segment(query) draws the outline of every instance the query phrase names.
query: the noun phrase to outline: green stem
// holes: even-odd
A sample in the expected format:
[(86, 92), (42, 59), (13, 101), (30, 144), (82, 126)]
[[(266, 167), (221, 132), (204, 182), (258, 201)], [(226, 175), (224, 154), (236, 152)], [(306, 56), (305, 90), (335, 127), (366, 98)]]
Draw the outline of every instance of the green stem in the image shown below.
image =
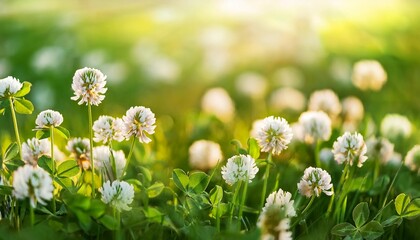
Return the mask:
[(321, 142), (320, 140), (316, 140), (315, 151), (314, 150), (315, 157), (314, 155), (316, 166), (319, 168), (323, 167), (321, 165), (321, 163), (319, 153), (320, 152)]
[[(248, 183), (248, 177), (245, 182), (244, 189), (243, 188), (241, 203), (239, 207), (239, 212), (238, 217), (240, 222), (242, 218), (243, 208), (244, 207), (247, 193)], [(240, 228), (241, 224), (238, 225), (240, 231)]]
[[(50, 129), (50, 138), (51, 150), (50, 148), (51, 153), (52, 169), (52, 176), (51, 176), (54, 182), (55, 173), (56, 165), (55, 167), (54, 150), (54, 126), (51, 126)], [(54, 191), (53, 190), (52, 206), (53, 214), (57, 213), (56, 212), (56, 204)]]
[(401, 164), (390, 185), (387, 191), (387, 193), (383, 202), (382, 207), (383, 209), (386, 204), (387, 200), (387, 199), (389, 196), (391, 189), (393, 186), (396, 180), (397, 176), (398, 176), (401, 169), (404, 163), (401, 163)]
[(333, 204), (335, 197), (334, 187), (333, 186), (331, 190), (333, 193), (333, 195), (331, 196), (327, 211), (326, 216), (327, 217), (329, 217), (330, 213), (331, 213)]
[(133, 137), (129, 153), (127, 159), (126, 165), (124, 169), (124, 172), (122, 174), (123, 177), (126, 172), (128, 168), (131, 158), (132, 154), (133, 154), (133, 150), (135, 145), (135, 141), (136, 139), (133, 135)]
[(92, 111), (91, 104), (92, 103), (88, 102), (88, 109), (89, 127), (89, 131), (90, 149), (90, 156), (91, 164), (92, 176), (91, 180), (92, 192), (92, 198), (95, 198), (95, 182), (94, 184), (95, 178), (94, 157), (93, 150), (93, 128)]
[(115, 239), (118, 240), (122, 239), (121, 232), (121, 215), (120, 211), (114, 209), (114, 215), (116, 219), (117, 223), (117, 228), (115, 232), (116, 236), (115, 234)]
[(310, 200), (306, 207), (305, 208), (301, 213), (302, 214), (303, 214), (309, 209), (313, 202), (316, 196), (314, 195), (313, 195)]
[(31, 204), (29, 204), (30, 206), (30, 225), (33, 226), (34, 226), (35, 222), (35, 218), (34, 209)]
[(220, 223), (219, 208), (219, 204), (217, 204), (216, 209), (216, 224), (217, 232), (220, 232)]
[(109, 144), (109, 148), (111, 159), (111, 166), (114, 178), (113, 180), (118, 179), (120, 178), (117, 176), (117, 172), (115, 158), (113, 153), (112, 146), (113, 145)]
[(230, 211), (229, 220), (229, 225), (231, 225), (234, 211), (235, 207), (237, 204), (236, 205), (237, 197), (237, 196), (241, 187), (241, 185), (242, 181), (239, 181), (235, 189), (234, 196), (233, 195), (232, 203)]
[(14, 128), (16, 139), (19, 149), (20, 158), (22, 159), (21, 143), (19, 133), (17, 121), (16, 115), (13, 104), (13, 98), (11, 97), (9, 97), (9, 101), (12, 115), (12, 117)]
[(266, 197), (265, 195), (266, 195), (267, 186), (269, 175), (270, 168), (272, 157), (272, 153), (270, 152), (267, 157), (267, 164), (264, 176), (264, 180), (262, 192), (260, 203), (259, 212), (260, 212), (264, 205)]

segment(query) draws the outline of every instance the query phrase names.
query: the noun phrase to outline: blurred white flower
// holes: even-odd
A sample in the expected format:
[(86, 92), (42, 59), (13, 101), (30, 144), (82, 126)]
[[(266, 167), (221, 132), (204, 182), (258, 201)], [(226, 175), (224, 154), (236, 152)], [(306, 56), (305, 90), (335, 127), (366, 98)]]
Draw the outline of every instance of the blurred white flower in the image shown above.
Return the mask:
[(132, 136), (137, 137), (141, 143), (148, 143), (152, 141), (146, 134), (154, 134), (155, 132), (156, 124), (155, 126), (156, 121), (155, 114), (149, 109), (151, 108), (146, 108), (142, 106), (138, 106), (132, 107), (128, 110), (127, 109), (126, 115), (122, 117), (125, 127), (125, 132), (126, 130), (125, 136), (127, 140)]
[(361, 167), (368, 157), (364, 155), (367, 153), (367, 148), (362, 135), (356, 132), (353, 134), (348, 133), (350, 132), (345, 132), (342, 136), (338, 137), (336, 141), (334, 142), (332, 151), (334, 155), (334, 159), (336, 160), (338, 164), (342, 164), (347, 161), (351, 167), (355, 161), (358, 167)]
[(0, 58), (0, 72), (6, 75), (10, 72), (11, 66), (10, 62), (5, 58)]
[(105, 97), (105, 94), (108, 88), (105, 88), (107, 76), (97, 69), (84, 67), (86, 68), (78, 69), (73, 77), (72, 89), (73, 89), (75, 96), (71, 97), (71, 99), (76, 101), (81, 100), (77, 103), (80, 105), (84, 103), (89, 104), (95, 105), (99, 105)]
[(226, 90), (222, 88), (212, 88), (207, 91), (202, 98), (201, 103), (201, 107), (203, 112), (216, 116), (220, 120), (224, 122), (230, 122), (234, 118), (235, 112), (235, 107), (233, 102)]
[(262, 152), (271, 152), (275, 155), (279, 155), (283, 150), (287, 149), (289, 143), (290, 143), (293, 136), (292, 130), (289, 125), (287, 121), (283, 118), (270, 116), (264, 119), (262, 126), (258, 132), (258, 136), (256, 138), (260, 147)]
[(190, 166), (194, 169), (204, 170), (208, 170), (214, 168), (217, 164), (223, 158), (221, 149), (219, 144), (215, 142), (207, 140), (198, 140), (193, 143), (189, 148), (189, 162)]
[(31, 64), (34, 69), (39, 72), (51, 70), (56, 70), (58, 71), (61, 65), (62, 66), (63, 65), (63, 61), (65, 58), (65, 53), (63, 49), (63, 48), (56, 46), (50, 46), (42, 48), (36, 52), (32, 58)]
[(124, 124), (121, 118), (115, 118), (108, 116), (102, 115), (93, 123), (94, 139), (92, 139), (96, 142), (103, 142), (103, 144), (107, 144), (111, 142), (113, 140), (120, 142), (125, 139)]
[(416, 171), (419, 175), (420, 173), (420, 145), (415, 145), (413, 148), (408, 151), (405, 157), (404, 164), (412, 171)]
[(326, 141), (330, 139), (331, 133), (331, 121), (327, 114), (321, 111), (307, 111), (309, 112), (304, 112), (300, 115), (299, 119), (299, 123), (303, 128), (304, 139), (306, 143), (311, 144), (316, 142), (319, 140)]
[(285, 214), (285, 217), (292, 217), (296, 216), (296, 212), (294, 206), (293, 207), (294, 201), (293, 199), (292, 201), (292, 195), (290, 192), (284, 191), (280, 188), (277, 192), (273, 192), (267, 197), (265, 205), (262, 210), (262, 212), (267, 212), (268, 208), (274, 205), (279, 207), (283, 209)]
[(63, 117), (59, 112), (52, 110), (48, 109), (41, 112), (38, 115), (35, 122), (37, 126), (36, 125), (36, 129), (40, 129), (52, 127), (57, 127), (61, 125), (63, 121)]
[(73, 138), (68, 141), (66, 148), (71, 154), (70, 156), (75, 158), (79, 166), (85, 170), (88, 170), (90, 167), (90, 143), (88, 138)]
[(36, 166), (39, 158), (44, 155), (50, 156), (51, 154), (51, 144), (49, 140), (47, 139), (41, 139), (33, 138), (28, 140), (22, 144), (22, 159), (26, 164), (30, 164), (31, 165)]
[(245, 72), (238, 76), (235, 83), (236, 87), (237, 90), (244, 95), (249, 97), (253, 99), (263, 99), (266, 93), (268, 87), (267, 80), (261, 75), (257, 73), (253, 72)]
[(289, 231), (290, 227), (290, 219), (286, 217), (283, 208), (276, 205), (271, 205), (265, 211), (261, 213), (258, 219), (257, 227), (261, 229), (261, 240), (292, 240), (292, 233), (293, 232)]
[(330, 148), (323, 148), (319, 153), (319, 157), (320, 161), (326, 164), (327, 166), (334, 158), (334, 154), (332, 153), (332, 149)]
[(107, 180), (107, 174), (111, 174), (113, 173), (112, 166), (112, 157), (113, 155), (115, 162), (116, 172), (117, 176), (113, 176), (114, 178), (119, 179), (121, 178), (126, 164), (126, 160), (124, 152), (122, 150), (116, 151), (112, 150), (112, 156), (111, 155), (110, 148), (106, 146), (99, 146), (93, 148), (94, 160), (95, 168), (100, 170), (104, 175)]
[(377, 158), (380, 162), (385, 163), (383, 164), (388, 163), (391, 159), (393, 155), (394, 151), (394, 144), (393, 144), (388, 140), (384, 138), (379, 138), (371, 137), (366, 141), (367, 149), (367, 154), (369, 158)]
[(289, 66), (291, 67), (284, 67), (277, 70), (274, 74), (273, 79), (274, 77), (274, 82), (279, 85), (294, 88), (299, 88), (304, 86), (305, 79), (303, 73), (297, 68), (293, 67)]
[(155, 56), (144, 63), (143, 69), (150, 78), (154, 80), (163, 82), (167, 83), (171, 83), (175, 82), (178, 78), (181, 72), (181, 70), (178, 64), (173, 60), (167, 56), (161, 55), (155, 55)]
[(19, 80), (13, 77), (9, 76), (3, 79), (0, 79), (0, 99), (3, 98), (7, 98), (11, 96), (14, 96), (18, 91), (22, 89), (23, 85)]
[(248, 155), (244, 155), (240, 154), (229, 158), (226, 165), (222, 167), (222, 171), (221, 171), (223, 179), (225, 180), (227, 184), (232, 185), (239, 181), (244, 181), (248, 180), (250, 182), (254, 179), (256, 174), (259, 170), (256, 165), (255, 161), (252, 157)]
[(299, 122), (296, 122), (291, 124), (292, 134), (293, 132), (293, 137), (292, 141), (297, 141), (304, 142), (305, 140), (304, 128), (303, 127)]
[(331, 177), (328, 172), (319, 168), (309, 167), (305, 169), (304, 174), (300, 182), (297, 184), (300, 194), (309, 197), (315, 196), (319, 197), (323, 191), (326, 195), (331, 196), (334, 192), (330, 189), (334, 186), (331, 182)]
[(411, 135), (412, 131), (412, 128), (411, 123), (408, 119), (408, 118), (402, 115), (396, 114), (387, 114), (382, 120), (380, 128), (381, 135), (393, 141), (397, 140), (402, 137), (403, 138), (407, 138)]
[(329, 72), (333, 79), (337, 81), (338, 82), (345, 84), (351, 84), (351, 78), (352, 66), (349, 60), (344, 58), (335, 58), (331, 63), (329, 70)]
[(401, 164), (402, 160), (402, 155), (399, 153), (394, 151), (391, 157), (388, 162), (390, 165), (395, 166), (399, 166)]
[(308, 109), (312, 111), (323, 111), (328, 114), (332, 121), (340, 114), (341, 110), (341, 105), (338, 97), (332, 90), (328, 89), (323, 89), (325, 90), (319, 90), (312, 93), (310, 97), (308, 105)]
[(348, 97), (346, 97), (342, 102), (342, 115), (345, 122), (358, 122), (362, 120), (364, 116), (364, 108), (363, 104), (359, 98), (352, 96)]
[(117, 210), (121, 212), (123, 210), (128, 211), (132, 209), (128, 205), (132, 203), (134, 196), (134, 187), (130, 184), (124, 181), (120, 181), (116, 180), (111, 183), (107, 180), (99, 190), (102, 195), (101, 200), (105, 203), (110, 205)]
[(298, 112), (302, 111), (305, 107), (306, 103), (306, 99), (303, 93), (296, 89), (288, 87), (284, 87), (276, 90), (271, 94), (270, 101), (270, 105), (273, 110), (276, 111), (280, 112), (286, 110), (290, 110)]
[(376, 91), (380, 90), (387, 80), (387, 75), (381, 64), (375, 60), (363, 60), (355, 63), (353, 68), (352, 79), (354, 85), (358, 88), (362, 90), (372, 90)]
[(258, 136), (258, 132), (259, 132), (261, 128), (262, 129), (264, 123), (264, 119), (258, 119), (256, 120), (252, 123), (252, 127), (250, 131), (250, 137), (255, 138), (259, 137)]
[(37, 203), (44, 205), (46, 205), (46, 201), (52, 200), (53, 194), (54, 189), (52, 180), (49, 174), (43, 169), (39, 167), (34, 167), (30, 165), (26, 164), (15, 171), (13, 175), (13, 195), (18, 199), (24, 199), (29, 198), (31, 206), (36, 209)]

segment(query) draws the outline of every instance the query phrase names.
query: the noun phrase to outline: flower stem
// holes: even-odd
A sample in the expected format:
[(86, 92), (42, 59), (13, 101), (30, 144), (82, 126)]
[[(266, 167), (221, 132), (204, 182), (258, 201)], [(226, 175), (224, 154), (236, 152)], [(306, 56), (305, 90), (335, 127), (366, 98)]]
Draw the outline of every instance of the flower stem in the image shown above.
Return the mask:
[(88, 109), (89, 127), (89, 131), (90, 149), (90, 156), (91, 164), (92, 176), (91, 180), (92, 192), (92, 198), (95, 198), (95, 182), (94, 184), (95, 176), (94, 160), (93, 147), (93, 130), (92, 111), (91, 104), (92, 103), (88, 102)]
[[(54, 182), (55, 173), (55, 169), (56, 169), (55, 165), (54, 152), (54, 126), (51, 126), (50, 129), (50, 138), (51, 150), (50, 148), (51, 153), (52, 169), (52, 175), (51, 177)], [(56, 204), (54, 191), (53, 190), (52, 206), (53, 214), (57, 213), (56, 212)]]
[(259, 213), (264, 205), (264, 204), (266, 197), (265, 198), (266, 193), (268, 180), (269, 176), (270, 167), (272, 159), (272, 153), (270, 152), (267, 157), (267, 164), (266, 169), (264, 175), (264, 180), (262, 192), (260, 203), (259, 211)]
[(317, 140), (315, 144), (315, 148), (314, 155), (316, 166), (319, 168), (321, 168), (321, 163), (319, 154), (321, 145), (321, 141), (319, 140)]
[(387, 193), (383, 202), (382, 207), (383, 208), (385, 207), (387, 200), (387, 199), (389, 196), (391, 189), (393, 186), (396, 180), (397, 176), (398, 176), (401, 169), (404, 163), (401, 163), (401, 164), (390, 185), (387, 191)]
[(229, 226), (231, 225), (234, 211), (235, 207), (237, 204), (236, 205), (237, 197), (237, 196), (240, 190), (242, 181), (239, 181), (235, 189), (234, 195), (232, 201), (231, 210), (230, 208), (229, 222)]
[(128, 168), (131, 158), (131, 157), (133, 153), (135, 142), (136, 139), (133, 135), (133, 137), (129, 153), (127, 159), (126, 166), (125, 164), (124, 173), (123, 171), (122, 175), (123, 177), (126, 172)]
[[(248, 178), (247, 178), (245, 182), (243, 190), (242, 195), (241, 203), (239, 207), (239, 212), (238, 217), (240, 222), (242, 218), (243, 208), (245, 204), (246, 194), (247, 196), (248, 181), (249, 183)], [(240, 226), (241, 226), (240, 223), (238, 226), (240, 231)]]
[(11, 97), (9, 97), (10, 108), (11, 108), (12, 117), (14, 128), (16, 139), (19, 149), (20, 158), (22, 159), (21, 144), (18, 128), (17, 120), (16, 115), (13, 104), (13, 98)]
[(310, 200), (306, 207), (305, 208), (301, 213), (302, 214), (303, 214), (309, 209), (313, 202), (316, 196), (314, 195), (313, 195)]
[(334, 188), (333, 186), (332, 189), (331, 189), (333, 193), (330, 199), (330, 200), (327, 211), (326, 216), (327, 217), (329, 217), (330, 213), (331, 213), (333, 204), (335, 199), (335, 195)]
[(114, 217), (116, 220), (117, 224), (115, 234), (115, 239), (118, 240), (122, 239), (121, 232), (121, 216), (120, 211), (119, 211), (114, 208)]
[(33, 226), (34, 226), (35, 222), (35, 218), (34, 209), (31, 204), (29, 204), (30, 206), (30, 225)]

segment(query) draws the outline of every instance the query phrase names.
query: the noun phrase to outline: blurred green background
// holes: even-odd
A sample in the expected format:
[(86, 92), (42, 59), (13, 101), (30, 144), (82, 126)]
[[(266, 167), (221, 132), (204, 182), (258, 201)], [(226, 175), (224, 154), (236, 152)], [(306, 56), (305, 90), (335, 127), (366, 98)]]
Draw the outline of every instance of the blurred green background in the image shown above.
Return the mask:
[[(108, 76), (106, 97), (100, 106), (93, 109), (94, 119), (103, 114), (121, 117), (130, 106), (141, 105), (150, 107), (158, 119), (157, 133), (151, 146), (145, 147), (159, 150), (150, 159), (166, 161), (161, 167), (187, 166), (189, 145), (195, 140), (203, 138), (219, 141), (226, 156), (235, 151), (228, 142), (235, 137), (245, 143), (253, 120), (270, 115), (283, 116), (290, 122), (296, 121), (300, 113), (275, 111), (270, 105), (270, 95), (277, 89), (287, 86), (299, 89), (307, 98), (316, 89), (331, 88), (342, 98), (353, 95), (362, 99), (367, 114), (378, 124), (386, 113), (399, 113), (405, 115), (416, 125), (420, 123), (418, 95), (420, 91), (420, 2), (414, 0), (326, 1), (213, 1), (205, 3), (201, 1), (42, 1), (1, 0), (0, 5), (0, 79), (10, 75), (33, 84), (32, 92), (27, 96), (35, 105), (35, 112), (30, 116), (18, 115), (23, 139), (34, 137), (35, 116), (41, 111), (50, 108), (61, 112), (64, 117), (63, 126), (70, 130), (72, 136), (87, 136), (87, 109), (70, 100), (72, 77), (76, 70), (85, 66), (99, 69)], [(228, 91), (236, 106), (236, 118), (231, 124), (225, 124), (200, 114), (201, 96), (211, 87), (223, 87)], [(362, 59), (375, 59), (381, 63), (388, 75), (388, 81), (380, 92), (362, 91), (352, 85), (351, 74), (353, 63)], [(256, 73), (265, 80), (268, 87), (262, 99), (254, 100), (242, 94), (237, 88), (236, 80), (242, 73)], [(0, 143), (14, 140), (10, 111), (0, 118)], [(123, 143), (122, 147), (128, 149), (128, 143)]]

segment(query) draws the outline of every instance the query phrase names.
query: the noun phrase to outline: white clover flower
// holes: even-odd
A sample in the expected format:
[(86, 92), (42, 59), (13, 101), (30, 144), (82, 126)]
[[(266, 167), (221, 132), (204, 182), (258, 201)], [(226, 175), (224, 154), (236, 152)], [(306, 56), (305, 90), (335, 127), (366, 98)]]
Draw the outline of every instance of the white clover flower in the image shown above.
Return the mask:
[(306, 99), (304, 94), (298, 90), (294, 88), (288, 87), (284, 87), (274, 91), (271, 95), (270, 100), (270, 105), (273, 110), (276, 111), (280, 112), (286, 110), (291, 110), (296, 112), (300, 112), (305, 108), (306, 104)]
[(94, 138), (93, 140), (96, 142), (103, 142), (103, 144), (107, 144), (111, 142), (113, 140), (120, 142), (125, 139), (124, 124), (124, 122), (119, 118), (114, 118), (109, 116), (105, 116), (103, 115), (98, 118), (93, 124)]
[(201, 105), (202, 111), (208, 114), (213, 115), (223, 122), (230, 122), (234, 118), (235, 112), (235, 108), (234, 103), (225, 89), (221, 88), (212, 88), (207, 91), (202, 98)]
[(46, 201), (49, 201), (53, 196), (53, 191), (54, 189), (52, 180), (50, 176), (44, 169), (26, 164), (15, 171), (13, 177), (13, 195), (18, 199), (24, 199), (29, 198), (31, 206), (35, 208), (38, 202), (43, 205), (46, 205)]
[(258, 132), (258, 136), (256, 138), (260, 147), (262, 152), (271, 152), (275, 155), (279, 155), (283, 150), (287, 149), (289, 143), (290, 143), (293, 136), (292, 130), (289, 125), (287, 121), (283, 118), (270, 116), (270, 117), (265, 118), (261, 128)]
[(352, 167), (353, 162), (357, 162), (357, 167), (361, 167), (368, 157), (364, 155), (367, 153), (367, 148), (362, 135), (356, 132), (353, 134), (348, 133), (350, 132), (345, 132), (342, 136), (338, 137), (338, 139), (334, 142), (332, 151), (334, 155), (334, 159), (336, 160), (338, 164), (343, 164), (341, 163), (348, 162)]
[(344, 121), (349, 122), (358, 122), (362, 120), (364, 115), (364, 108), (363, 104), (359, 98), (352, 96), (351, 96), (344, 99), (343, 98), (342, 105), (342, 114)]
[(334, 186), (331, 183), (331, 178), (330, 174), (326, 171), (318, 168), (309, 167), (305, 169), (304, 174), (300, 182), (297, 184), (300, 194), (309, 197), (315, 196), (319, 197), (323, 191), (326, 195), (331, 196), (334, 192), (330, 189)]
[(394, 141), (401, 137), (406, 138), (410, 136), (412, 132), (412, 128), (411, 123), (405, 116), (397, 114), (387, 114), (383, 119), (381, 123), (380, 130), (382, 136)]
[(387, 80), (387, 75), (381, 64), (377, 61), (373, 60), (363, 60), (355, 63), (353, 69), (352, 80), (354, 85), (358, 88), (362, 90), (368, 90), (368, 89), (376, 91), (380, 90)]
[(288, 217), (292, 217), (296, 216), (296, 212), (294, 206), (293, 207), (294, 201), (293, 199), (292, 201), (292, 195), (290, 192), (284, 191), (280, 188), (277, 192), (273, 192), (267, 197), (265, 205), (262, 210), (262, 212), (267, 212), (268, 208), (274, 205), (279, 207), (284, 210), (285, 216)]
[(289, 231), (290, 227), (290, 219), (285, 216), (284, 209), (277, 205), (270, 205), (265, 211), (261, 213), (258, 219), (257, 227), (261, 229), (261, 240), (292, 240), (292, 232)]
[(268, 87), (267, 82), (267, 81), (264, 77), (257, 73), (251, 72), (245, 72), (238, 76), (235, 83), (236, 85), (236, 89), (241, 93), (244, 95), (254, 99), (260, 99), (264, 98), (265, 95)]
[[(95, 167), (105, 174), (105, 175), (113, 172), (112, 170), (112, 166), (111, 153), (109, 147), (105, 146), (98, 146), (93, 149), (94, 155)], [(114, 157), (116, 169), (117, 176), (113, 176), (118, 179), (122, 177), (126, 163), (125, 153), (121, 150), (117, 151), (112, 150), (112, 153)]]
[(6, 98), (12, 96), (14, 96), (18, 91), (22, 89), (23, 85), (19, 80), (13, 77), (9, 76), (3, 79), (0, 79), (0, 99), (2, 98)]
[(84, 103), (88, 104), (89, 103), (95, 105), (99, 105), (105, 97), (104, 95), (108, 89), (105, 88), (106, 82), (106, 76), (102, 72), (98, 70), (93, 68), (89, 68), (85, 67), (86, 68), (78, 69), (73, 77), (72, 89), (73, 89), (75, 96), (71, 97), (71, 99), (76, 101), (81, 100), (77, 103), (80, 105)]
[(409, 150), (405, 157), (404, 164), (412, 171), (417, 171), (418, 174), (420, 174), (420, 145), (416, 145), (410, 150)]
[(259, 170), (256, 164), (254, 159), (249, 155), (244, 155), (240, 154), (229, 158), (226, 165), (222, 167), (222, 171), (221, 171), (223, 179), (225, 180), (227, 184), (232, 185), (239, 181), (244, 181), (248, 180), (250, 182), (254, 179), (256, 174)]
[(252, 123), (252, 127), (249, 134), (250, 134), (250, 137), (255, 138), (259, 137), (258, 136), (258, 133), (263, 126), (264, 122), (264, 119), (258, 119), (256, 120)]
[(329, 164), (334, 158), (334, 154), (332, 153), (332, 149), (330, 148), (323, 148), (319, 153), (319, 157), (320, 161), (326, 164)]
[(300, 115), (299, 119), (299, 123), (303, 128), (304, 139), (307, 143), (311, 144), (319, 140), (328, 141), (331, 135), (331, 121), (327, 114), (321, 111), (307, 111), (309, 112), (304, 112)]
[(308, 109), (312, 111), (322, 111), (328, 114), (329, 117), (333, 120), (340, 114), (341, 110), (341, 105), (338, 96), (332, 90), (328, 89), (323, 89), (325, 90), (321, 90), (313, 92), (310, 97), (308, 105)]
[(40, 112), (37, 117), (35, 122), (37, 126), (35, 127), (38, 129), (48, 128), (52, 126), (55, 127), (59, 126), (61, 125), (63, 121), (63, 117), (59, 112), (51, 110), (45, 110), (41, 112)]
[(293, 137), (292, 141), (295, 141), (304, 142), (305, 140), (304, 128), (303, 127), (299, 122), (295, 122), (291, 124), (292, 134), (293, 132)]
[(68, 141), (66, 148), (71, 154), (72, 155), (70, 156), (75, 158), (79, 166), (85, 170), (88, 170), (90, 167), (90, 144), (89, 139), (85, 138), (73, 138)]
[(390, 161), (393, 155), (394, 151), (394, 144), (393, 144), (388, 140), (384, 138), (378, 138), (372, 137), (366, 141), (367, 149), (367, 155), (371, 158), (378, 158), (382, 163), (386, 163)]
[(146, 108), (142, 106), (137, 106), (135, 107), (131, 107), (128, 111), (127, 109), (126, 115), (122, 117), (125, 127), (125, 136), (128, 140), (132, 136), (139, 138), (139, 141), (143, 143), (148, 143), (152, 140), (145, 134), (154, 134), (156, 126), (155, 127), (156, 119), (154, 113), (149, 109), (151, 108)]
[(219, 144), (212, 141), (204, 140), (198, 140), (191, 145), (189, 149), (189, 163), (192, 168), (202, 170), (208, 170), (214, 168), (221, 159), (223, 158), (221, 149)]
[(107, 180), (99, 190), (102, 195), (101, 200), (105, 203), (110, 205), (117, 210), (120, 211), (124, 210), (128, 211), (132, 209), (128, 205), (132, 203), (134, 196), (134, 187), (130, 184), (124, 181), (120, 181), (116, 180), (111, 183)]
[(28, 140), (22, 144), (22, 159), (26, 164), (30, 164), (34, 166), (36, 166), (39, 158), (44, 155), (50, 156), (51, 154), (51, 150), (50, 152), (51, 146), (50, 147), (51, 143), (48, 139), (42, 139), (40, 140), (36, 138), (28, 139)]

